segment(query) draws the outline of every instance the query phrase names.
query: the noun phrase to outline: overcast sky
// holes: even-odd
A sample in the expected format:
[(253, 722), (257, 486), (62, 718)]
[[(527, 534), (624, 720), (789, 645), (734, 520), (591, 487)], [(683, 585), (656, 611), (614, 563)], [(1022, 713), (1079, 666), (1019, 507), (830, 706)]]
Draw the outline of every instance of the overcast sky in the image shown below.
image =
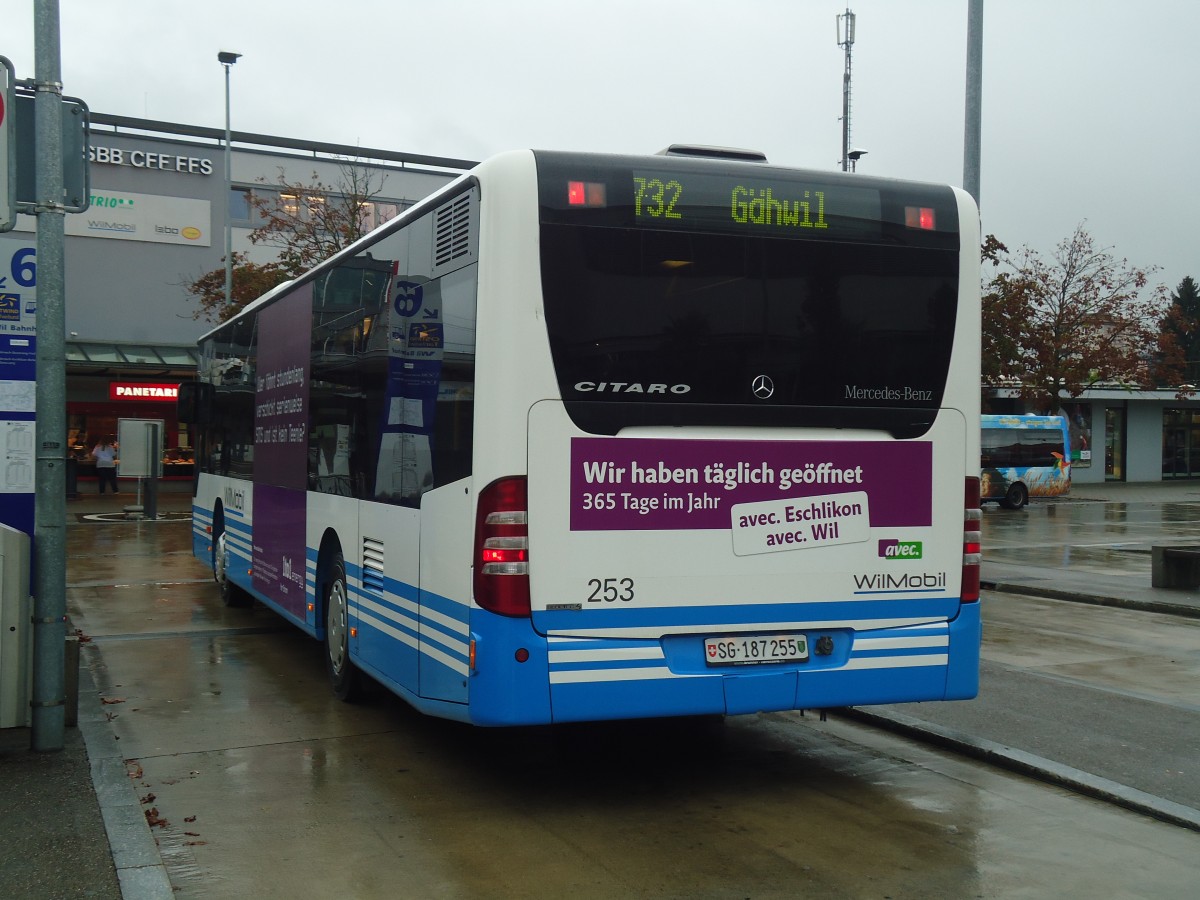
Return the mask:
[[(224, 74), (215, 54), (224, 49), (244, 54), (232, 71), (232, 121), (235, 130), (471, 159), (518, 147), (651, 153), (675, 141), (762, 149), (773, 163), (834, 170), (840, 160), (843, 57), (835, 25), (846, 4), (824, 0), (352, 0), (59, 0), (64, 92), (84, 99), (93, 111), (214, 127), (224, 126)], [(1192, 0), (985, 0), (981, 200), (983, 227), (1015, 249), (1025, 244), (1047, 254), (1083, 220), (1099, 244), (1140, 267), (1160, 266), (1156, 279), (1173, 290), (1185, 275), (1200, 277), (1200, 163), (1196, 93), (1200, 85), (1200, 4)], [(852, 145), (868, 150), (858, 172), (962, 185), (967, 0), (852, 0), (857, 26), (853, 54)], [(6, 11), (0, 47), (22, 78), (34, 77), (34, 1), (14, 0)]]

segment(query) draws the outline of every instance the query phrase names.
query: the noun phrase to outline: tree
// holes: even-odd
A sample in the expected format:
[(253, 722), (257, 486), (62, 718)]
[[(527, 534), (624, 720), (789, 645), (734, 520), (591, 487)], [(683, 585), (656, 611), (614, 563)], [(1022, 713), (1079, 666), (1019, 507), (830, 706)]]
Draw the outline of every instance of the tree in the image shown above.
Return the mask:
[(1075, 398), (1097, 382), (1152, 387), (1151, 362), (1156, 356), (1160, 321), (1166, 301), (1164, 287), (1149, 288), (1149, 277), (1155, 270), (1132, 267), (1127, 260), (1116, 260), (1107, 248), (1099, 248), (1081, 223), (1070, 237), (1059, 243), (1049, 261), (1028, 247), (1013, 256), (997, 240), (991, 249), (998, 272), (986, 286), (984, 298), (985, 320), (985, 374), (994, 381), (1005, 377), (1019, 384), (1019, 395), (1039, 409), (1057, 410), (1062, 394)]
[[(1160, 384), (1200, 386), (1200, 292), (1194, 279), (1189, 276), (1183, 279), (1171, 298), (1171, 305), (1162, 320), (1159, 346)], [(1188, 395), (1193, 391), (1184, 389)]]
[(231, 289), (229, 304), (225, 300), (225, 268), (208, 272), (186, 284), (187, 290), (197, 299), (198, 307), (193, 313), (193, 319), (203, 320), (216, 324), (232, 318), (246, 306), (272, 288), (287, 280), (289, 276), (282, 266), (276, 263), (258, 264), (249, 262), (244, 254), (235, 251), (232, 255)]
[(262, 224), (249, 233), (251, 244), (273, 249), (276, 256), (274, 262), (252, 263), (246, 254), (234, 251), (229, 304), (224, 301), (225, 267), (201, 275), (185, 284), (186, 289), (199, 301), (192, 318), (216, 323), (227, 320), (268, 290), (289, 279), (295, 278), (364, 235), (371, 223), (365, 212), (382, 187), (384, 176), (352, 161), (339, 160), (339, 182), (335, 187), (323, 183), (314, 171), (310, 183), (287, 182), (282, 169), (269, 191), (251, 192), (248, 202)]
[[(988, 290), (982, 296), (982, 375), (984, 383), (993, 385), (1019, 377), (1023, 370), (1021, 362), (1022, 336), (1025, 332), (1029, 314), (1028, 291), (1024, 290), (1013, 274), (1007, 271), (1000, 271), (994, 275)], [(1008, 253), (1008, 248), (993, 235), (987, 235), (981, 250), (983, 262), (991, 264), (994, 269), (999, 267)]]

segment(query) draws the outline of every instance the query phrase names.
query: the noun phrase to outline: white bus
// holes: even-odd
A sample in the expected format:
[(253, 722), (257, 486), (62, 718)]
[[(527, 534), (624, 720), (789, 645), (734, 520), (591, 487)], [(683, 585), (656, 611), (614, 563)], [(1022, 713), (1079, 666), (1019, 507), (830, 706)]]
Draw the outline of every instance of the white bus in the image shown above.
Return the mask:
[(979, 649), (979, 237), (974, 202), (954, 188), (778, 167), (709, 151), (701, 158), (676, 150), (646, 157), (522, 151), (493, 158), (202, 338), (198, 381), (182, 391), (181, 414), (197, 426), (194, 553), (211, 565), (229, 603), (254, 597), (323, 643), (334, 692), (349, 699), (368, 675), (427, 713), (488, 726), (676, 715), (721, 714), (974, 697)]

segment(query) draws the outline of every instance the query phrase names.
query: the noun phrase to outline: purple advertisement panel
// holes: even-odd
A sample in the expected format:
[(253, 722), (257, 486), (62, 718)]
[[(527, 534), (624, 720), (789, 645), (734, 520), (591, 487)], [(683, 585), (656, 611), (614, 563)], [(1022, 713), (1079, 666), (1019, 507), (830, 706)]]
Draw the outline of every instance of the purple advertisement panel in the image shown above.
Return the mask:
[(312, 323), (312, 283), (261, 311), (256, 374), (255, 427), (255, 481), (304, 491), (307, 485), (308, 412), (308, 388)]
[(310, 284), (261, 311), (256, 372), (253, 519), (253, 581), (255, 587), (301, 620), (305, 615), (306, 507), (308, 429), (308, 391), (312, 321), (312, 288)]
[[(571, 527), (572, 531), (732, 529), (736, 536), (791, 523), (820, 523), (832, 527), (836, 542), (845, 542), (848, 528), (932, 525), (932, 445), (927, 442), (744, 441), (607, 438), (573, 438), (571, 448)], [(806, 532), (809, 541), (822, 539)]]
[(256, 483), (253, 495), (254, 528), (253, 533), (253, 586), (301, 620), (305, 619), (305, 599), (306, 543), (305, 538), (306, 492)]

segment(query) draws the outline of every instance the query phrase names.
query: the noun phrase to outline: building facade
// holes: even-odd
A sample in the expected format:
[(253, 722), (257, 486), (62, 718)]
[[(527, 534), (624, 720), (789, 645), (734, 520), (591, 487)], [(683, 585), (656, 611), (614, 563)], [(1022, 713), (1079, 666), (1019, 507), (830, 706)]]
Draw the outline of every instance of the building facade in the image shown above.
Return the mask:
[[(195, 376), (195, 341), (213, 325), (197, 318), (198, 302), (185, 287), (200, 275), (224, 268), (226, 214), (233, 249), (260, 263), (272, 259), (273, 249), (250, 244), (249, 233), (262, 222), (250, 201), (251, 193), (289, 199), (281, 185), (321, 183), (337, 190), (352, 172), (369, 182), (371, 199), (362, 211), (369, 227), (383, 223), (474, 165), (468, 161), (232, 132), (229, 156), (231, 176), (227, 183), (224, 130), (93, 114), (90, 138), (90, 206), (87, 212), (65, 216), (65, 308), (69, 463), (68, 489), (92, 479), (91, 447), (103, 436), (117, 433), (121, 419), (149, 419), (163, 422), (165, 477), (187, 478), (191, 476), (190, 435), (175, 417), (174, 386)], [(0, 235), (0, 446), (12, 447), (0, 485), (11, 509), (32, 503), (33, 453), (32, 433), (36, 326), (36, 218), (19, 215), (15, 230)]]
[[(1064, 399), (1056, 412), (1069, 418), (1072, 453), (1071, 478), (1074, 483), (1100, 483), (1108, 481), (1148, 482), (1200, 478), (1200, 394), (1182, 397), (1174, 390), (1145, 391), (1115, 386), (1099, 386), (1087, 390), (1078, 398)], [(1030, 412), (1011, 389), (999, 388), (987, 391), (987, 411), (1006, 414)]]

